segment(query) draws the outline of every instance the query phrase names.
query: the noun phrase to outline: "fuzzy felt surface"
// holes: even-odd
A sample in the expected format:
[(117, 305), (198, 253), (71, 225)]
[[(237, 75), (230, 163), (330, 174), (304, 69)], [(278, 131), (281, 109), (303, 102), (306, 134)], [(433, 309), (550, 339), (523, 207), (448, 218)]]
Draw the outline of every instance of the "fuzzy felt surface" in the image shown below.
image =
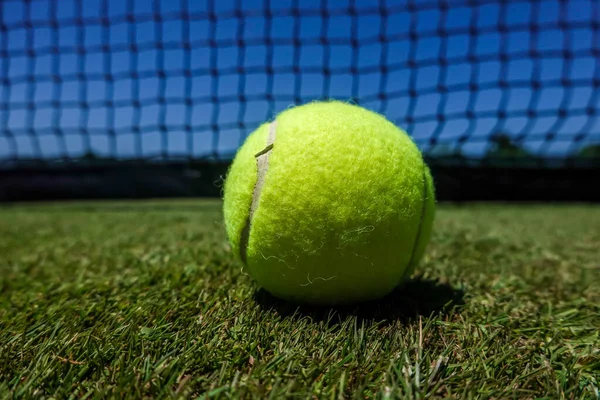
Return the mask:
[[(431, 177), (419, 151), (408, 135), (382, 116), (355, 105), (333, 101), (311, 103), (286, 110), (277, 116), (277, 130), (262, 188), (251, 218), (249, 214), (258, 173), (256, 155), (266, 148), (270, 124), (264, 124), (251, 134), (238, 152), (227, 176), (224, 194), (224, 214), (227, 233), (235, 253), (241, 258), (243, 253), (247, 270), (260, 285), (276, 296), (299, 303), (330, 304), (349, 303), (376, 298), (387, 294), (413, 269), (422, 255), (431, 232), (434, 210), (434, 190)], [(244, 229), (249, 229), (244, 249), (240, 249)]]

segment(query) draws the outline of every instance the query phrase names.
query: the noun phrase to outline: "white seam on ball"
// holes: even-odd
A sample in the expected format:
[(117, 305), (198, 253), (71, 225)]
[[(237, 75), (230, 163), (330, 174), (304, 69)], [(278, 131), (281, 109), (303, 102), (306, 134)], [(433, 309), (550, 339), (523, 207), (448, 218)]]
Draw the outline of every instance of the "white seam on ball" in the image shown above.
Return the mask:
[(270, 125), (266, 144), (263, 150), (262, 150), (255, 155), (257, 166), (257, 180), (253, 190), (252, 200), (246, 223), (242, 232), (240, 243), (240, 255), (244, 263), (246, 263), (247, 255), (247, 248), (249, 241), (250, 227), (261, 195), (269, 165), (269, 157), (274, 144), (276, 134), (277, 122), (275, 119)]

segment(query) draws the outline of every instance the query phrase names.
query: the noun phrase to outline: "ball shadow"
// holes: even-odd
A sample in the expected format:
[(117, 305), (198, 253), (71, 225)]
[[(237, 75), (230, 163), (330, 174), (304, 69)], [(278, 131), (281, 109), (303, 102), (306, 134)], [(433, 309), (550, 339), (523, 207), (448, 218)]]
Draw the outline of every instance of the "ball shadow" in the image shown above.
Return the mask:
[(453, 287), (446, 283), (421, 277), (416, 277), (406, 281), (389, 294), (379, 300), (366, 302), (354, 305), (323, 307), (293, 304), (275, 297), (263, 289), (259, 289), (255, 292), (253, 297), (257, 304), (264, 310), (273, 310), (283, 317), (309, 317), (316, 321), (324, 321), (331, 325), (338, 324), (352, 315), (360, 321), (375, 322), (383, 324), (389, 324), (397, 321), (408, 322), (422, 316), (427, 317), (435, 313), (443, 315), (464, 304), (464, 291)]

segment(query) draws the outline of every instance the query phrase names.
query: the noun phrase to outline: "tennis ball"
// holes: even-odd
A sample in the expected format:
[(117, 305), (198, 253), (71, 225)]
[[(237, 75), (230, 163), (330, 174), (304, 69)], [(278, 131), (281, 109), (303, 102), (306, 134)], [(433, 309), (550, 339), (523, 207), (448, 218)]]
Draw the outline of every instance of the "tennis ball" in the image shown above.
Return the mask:
[(412, 271), (423, 254), (430, 235), (434, 214), (434, 189), (431, 176), (419, 150), (408, 135), (382, 116), (361, 107), (337, 101), (311, 103), (285, 110), (272, 122), (263, 124), (249, 136), (236, 155), (228, 173), (224, 187), (224, 215), (226, 231), (233, 250), (259, 285), (275, 296), (297, 303), (333, 305), (376, 299), (389, 293)]

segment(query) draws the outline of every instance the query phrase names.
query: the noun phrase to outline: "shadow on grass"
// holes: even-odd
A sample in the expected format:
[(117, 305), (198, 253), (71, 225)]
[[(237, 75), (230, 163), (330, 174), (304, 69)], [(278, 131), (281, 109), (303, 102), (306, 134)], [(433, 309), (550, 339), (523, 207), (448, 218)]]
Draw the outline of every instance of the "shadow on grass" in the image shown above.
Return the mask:
[(276, 298), (263, 289), (257, 290), (254, 294), (254, 300), (265, 310), (274, 310), (282, 316), (310, 316), (313, 320), (327, 322), (332, 325), (338, 324), (348, 317), (354, 316), (360, 321), (379, 322), (387, 324), (397, 321), (408, 322), (422, 316), (426, 317), (436, 313), (444, 315), (450, 312), (453, 308), (464, 304), (464, 291), (456, 289), (445, 283), (420, 277), (416, 277), (406, 281), (389, 294), (379, 300), (345, 306), (323, 307), (302, 305), (298, 305)]

